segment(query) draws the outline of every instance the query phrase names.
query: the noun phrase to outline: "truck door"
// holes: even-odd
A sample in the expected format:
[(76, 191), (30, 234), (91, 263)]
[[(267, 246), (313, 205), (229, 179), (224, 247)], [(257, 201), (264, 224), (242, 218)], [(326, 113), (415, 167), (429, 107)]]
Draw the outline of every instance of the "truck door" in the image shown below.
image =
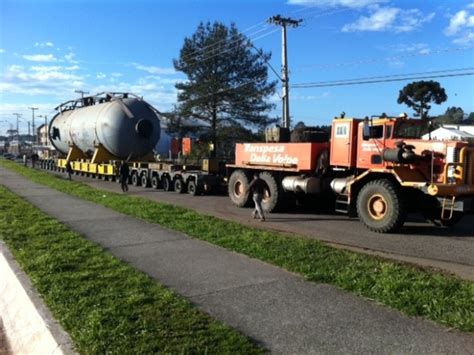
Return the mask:
[(333, 121), (331, 145), (330, 158), (330, 163), (332, 166), (347, 167), (354, 167), (356, 163), (357, 135), (357, 125), (360, 120), (352, 119), (337, 119)]

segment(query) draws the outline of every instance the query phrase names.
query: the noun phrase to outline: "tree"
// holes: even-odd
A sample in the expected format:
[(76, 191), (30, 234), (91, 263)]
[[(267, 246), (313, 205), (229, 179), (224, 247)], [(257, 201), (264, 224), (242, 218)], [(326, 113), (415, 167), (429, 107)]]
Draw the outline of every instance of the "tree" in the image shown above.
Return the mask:
[(437, 117), (433, 119), (433, 123), (437, 126), (441, 125), (442, 124), (462, 124), (462, 123), (464, 116), (464, 112), (462, 108), (458, 107), (448, 107), (448, 108), (444, 114)]
[(466, 124), (470, 124), (474, 125), (474, 112), (471, 112), (468, 117), (463, 123)]
[(445, 102), (447, 98), (444, 88), (443, 89), (437, 81), (418, 81), (417, 82), (413, 82), (407, 85), (399, 92), (399, 96), (397, 102), (401, 105), (403, 103), (415, 110), (415, 116), (419, 117), (424, 120), (428, 119), (428, 112), (431, 107), (430, 103), (432, 102), (438, 104)]
[(272, 55), (261, 51), (253, 52), (251, 41), (238, 31), (234, 23), (229, 28), (218, 22), (208, 24), (201, 23), (194, 34), (189, 38), (185, 38), (179, 59), (174, 60), (175, 69), (187, 75), (187, 81), (177, 83), (178, 95), (178, 103), (176, 114), (181, 117), (198, 119), (209, 123), (210, 127), (209, 131), (210, 141), (215, 148), (211, 155), (215, 157), (219, 137), (218, 130), (224, 127), (240, 127), (262, 129), (276, 121), (268, 117), (268, 112), (274, 108), (274, 104), (269, 103), (266, 99), (275, 92), (276, 82), (267, 82), (268, 76), (266, 63)]

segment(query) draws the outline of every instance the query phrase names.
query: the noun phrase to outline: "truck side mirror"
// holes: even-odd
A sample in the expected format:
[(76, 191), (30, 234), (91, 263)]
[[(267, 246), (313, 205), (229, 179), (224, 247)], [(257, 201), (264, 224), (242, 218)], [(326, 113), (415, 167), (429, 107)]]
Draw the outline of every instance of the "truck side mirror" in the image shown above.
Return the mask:
[(369, 140), (371, 137), (371, 126), (368, 119), (366, 119), (365, 121), (364, 119), (363, 130), (363, 140)]

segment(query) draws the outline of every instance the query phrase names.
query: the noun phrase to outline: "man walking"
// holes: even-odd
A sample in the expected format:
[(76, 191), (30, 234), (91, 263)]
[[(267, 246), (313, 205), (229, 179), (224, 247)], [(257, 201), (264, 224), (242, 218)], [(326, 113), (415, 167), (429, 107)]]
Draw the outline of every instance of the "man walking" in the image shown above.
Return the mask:
[(127, 163), (123, 161), (122, 161), (120, 166), (119, 169), (119, 174), (121, 182), (121, 187), (123, 192), (127, 192), (128, 190), (129, 169), (129, 167)]
[(260, 178), (258, 173), (255, 173), (253, 179), (249, 185), (249, 192), (252, 194), (255, 205), (255, 209), (252, 213), (253, 218), (257, 218), (257, 213), (261, 222), (265, 221), (265, 217), (263, 211), (261, 203), (262, 203), (264, 193), (265, 189), (265, 182)]
[(66, 171), (68, 179), (68, 180), (72, 180), (72, 175), (73, 171), (71, 161), (67, 161), (66, 166)]

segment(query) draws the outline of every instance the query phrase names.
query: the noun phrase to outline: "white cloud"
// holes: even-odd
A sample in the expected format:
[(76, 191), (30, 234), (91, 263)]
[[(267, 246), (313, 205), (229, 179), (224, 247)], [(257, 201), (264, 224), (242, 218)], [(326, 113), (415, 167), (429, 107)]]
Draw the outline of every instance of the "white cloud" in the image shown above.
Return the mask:
[(83, 85), (84, 79), (80, 75), (71, 73), (71, 71), (59, 66), (33, 66), (28, 69), (22, 66), (16, 65), (10, 65), (0, 78), (0, 93), (19, 94), (32, 96), (37, 95), (60, 96), (65, 92), (73, 91), (77, 87)]
[(448, 27), (445, 28), (444, 32), (446, 36), (457, 36), (453, 41), (453, 43), (464, 45), (474, 42), (474, 11), (470, 10), (474, 8), (474, 3), (470, 3), (472, 4), (467, 5), (465, 9), (459, 11), (451, 16)]
[(70, 66), (64, 68), (67, 70), (73, 71), (78, 70), (81, 68), (77, 65), (74, 65)]
[(78, 62), (78, 61), (74, 59), (76, 55), (75, 53), (71, 52), (67, 53), (69, 54), (64, 55), (64, 59), (68, 62), (73, 64), (77, 64)]
[(100, 72), (98, 74), (97, 72), (96, 79), (97, 79), (101, 80), (106, 78), (106, 75), (104, 73)]
[(313, 6), (322, 7), (340, 7), (340, 6), (352, 8), (360, 8), (375, 4), (387, 2), (387, 0), (288, 0), (288, 4), (293, 5)]
[(50, 48), (54, 47), (54, 44), (52, 42), (48, 41), (46, 42), (36, 42), (34, 46), (36, 47), (43, 48), (50, 47)]
[(420, 10), (416, 9), (403, 10), (403, 9), (392, 7), (382, 7), (375, 5), (370, 7), (370, 12), (369, 16), (362, 16), (354, 22), (343, 26), (342, 31), (345, 32), (370, 31), (378, 31), (409, 32), (418, 29), (425, 23), (430, 21), (434, 18), (435, 14), (431, 13), (427, 15), (423, 14)]
[(305, 95), (299, 94), (297, 91), (292, 94), (292, 99), (296, 100), (309, 101), (313, 101), (322, 100), (330, 97), (330, 93), (328, 92), (324, 92), (320, 95)]
[(0, 49), (0, 54), (1, 54), (5, 53), (5, 49), (1, 48)]
[(360, 17), (356, 22), (350, 24), (346, 24), (342, 29), (343, 32), (368, 31), (382, 31), (387, 29), (392, 25), (401, 9), (393, 8), (380, 8), (368, 17), (364, 16)]
[(464, 35), (464, 36), (456, 38), (457, 39), (453, 40), (453, 43), (461, 45), (467, 45), (473, 43), (474, 43), (474, 32), (469, 32)]
[(151, 74), (162, 74), (160, 75), (174, 74), (176, 73), (175, 69), (170, 67), (165, 67), (147, 66), (140, 64), (136, 63), (132, 63), (130, 64), (138, 70), (144, 71)]
[(33, 55), (23, 55), (22, 58), (29, 61), (40, 62), (53, 62), (57, 61), (57, 58), (52, 54), (35, 54)]

